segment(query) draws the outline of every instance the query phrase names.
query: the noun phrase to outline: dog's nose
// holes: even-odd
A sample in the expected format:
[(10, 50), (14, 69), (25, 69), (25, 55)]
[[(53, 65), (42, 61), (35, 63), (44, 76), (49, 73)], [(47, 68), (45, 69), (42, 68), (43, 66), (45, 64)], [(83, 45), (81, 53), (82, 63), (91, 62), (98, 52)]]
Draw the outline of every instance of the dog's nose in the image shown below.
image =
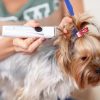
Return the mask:
[(100, 67), (98, 68), (96, 68), (95, 72), (98, 74), (100, 74)]

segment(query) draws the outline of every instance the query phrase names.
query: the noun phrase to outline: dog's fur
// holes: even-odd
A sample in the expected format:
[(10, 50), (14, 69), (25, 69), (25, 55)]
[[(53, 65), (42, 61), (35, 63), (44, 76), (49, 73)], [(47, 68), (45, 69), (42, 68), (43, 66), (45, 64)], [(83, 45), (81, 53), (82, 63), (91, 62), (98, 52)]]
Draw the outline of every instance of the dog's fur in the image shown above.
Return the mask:
[[(57, 100), (58, 96), (61, 100), (63, 100), (70, 95), (70, 93), (74, 91), (74, 89), (83, 89), (88, 87), (95, 86), (99, 85), (100, 81), (100, 34), (97, 29), (96, 26), (89, 22), (90, 17), (82, 17), (82, 16), (75, 19), (75, 22), (79, 30), (86, 26), (90, 27), (89, 28), (89, 32), (83, 35), (82, 37), (78, 38), (72, 37), (71, 33), (72, 31), (73, 23), (67, 25), (68, 34), (62, 35), (54, 39), (46, 41), (36, 52), (31, 55), (27, 55), (20, 53), (14, 55), (0, 62), (0, 100)], [(57, 45), (53, 45), (54, 42)]]

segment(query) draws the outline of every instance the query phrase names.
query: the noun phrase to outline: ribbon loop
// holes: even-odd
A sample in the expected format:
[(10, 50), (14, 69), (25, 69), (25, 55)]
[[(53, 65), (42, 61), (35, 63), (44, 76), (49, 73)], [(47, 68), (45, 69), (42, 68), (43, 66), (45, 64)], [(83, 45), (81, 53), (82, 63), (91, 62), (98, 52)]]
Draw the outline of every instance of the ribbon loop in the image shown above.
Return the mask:
[(76, 33), (78, 37), (82, 37), (83, 35), (89, 31), (88, 27), (86, 27), (80, 30), (80, 31)]

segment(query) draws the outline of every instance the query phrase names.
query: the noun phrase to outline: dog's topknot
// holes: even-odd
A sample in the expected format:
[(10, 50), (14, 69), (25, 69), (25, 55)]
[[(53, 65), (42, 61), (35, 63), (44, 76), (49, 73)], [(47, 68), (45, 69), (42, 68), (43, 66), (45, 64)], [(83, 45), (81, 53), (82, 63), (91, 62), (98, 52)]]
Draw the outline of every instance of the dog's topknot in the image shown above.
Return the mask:
[[(74, 22), (67, 24), (66, 28), (68, 32), (67, 34), (60, 37), (59, 37), (58, 41), (59, 49), (57, 55), (57, 59), (59, 60), (61, 67), (62, 65), (62, 70), (65, 71), (66, 74), (69, 73), (75, 78), (76, 82), (80, 88), (84, 88), (90, 85), (97, 85), (95, 84), (100, 83), (100, 71), (99, 72), (96, 70), (100, 70), (100, 34), (98, 27), (92, 22), (92, 17), (90, 16), (82, 15), (80, 16), (75, 18), (74, 21), (79, 31), (85, 27), (89, 27), (88, 28), (89, 31), (82, 36), (80, 37), (74, 36), (73, 38), (72, 34), (72, 30), (74, 26), (73, 23)], [(99, 73), (96, 73), (97, 72)]]

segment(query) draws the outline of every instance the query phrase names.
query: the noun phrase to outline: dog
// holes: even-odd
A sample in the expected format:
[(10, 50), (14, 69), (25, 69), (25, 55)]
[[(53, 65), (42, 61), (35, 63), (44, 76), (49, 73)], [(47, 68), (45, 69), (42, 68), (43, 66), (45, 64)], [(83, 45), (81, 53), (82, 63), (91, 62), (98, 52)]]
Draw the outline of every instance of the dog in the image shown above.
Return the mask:
[[(68, 32), (67, 34), (63, 34), (52, 39), (47, 40), (44, 44), (40, 46), (36, 52), (30, 55), (27, 55), (20, 53), (15, 54), (6, 59), (2, 61), (0, 61), (0, 100), (56, 100), (58, 99), (63, 100), (67, 97), (69, 97), (72, 92), (76, 89), (83, 89), (100, 85), (100, 35), (99, 30), (94, 23), (91, 22), (91, 17), (89, 16), (82, 16), (84, 15), (77, 17), (74, 20), (74, 25), (72, 21), (72, 23), (67, 23), (66, 28)], [(75, 23), (78, 30), (78, 32), (73, 32)]]

